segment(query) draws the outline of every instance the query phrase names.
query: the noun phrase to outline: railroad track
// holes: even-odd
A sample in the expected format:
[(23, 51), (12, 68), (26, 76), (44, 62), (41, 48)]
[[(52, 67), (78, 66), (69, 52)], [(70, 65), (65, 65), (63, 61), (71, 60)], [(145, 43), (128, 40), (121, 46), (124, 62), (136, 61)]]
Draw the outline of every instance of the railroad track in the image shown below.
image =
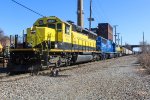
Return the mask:
[[(6, 74), (0, 74), (0, 82), (9, 82), (16, 81), (22, 79), (28, 78), (33, 76), (33, 74), (31, 73), (24, 73), (26, 74), (12, 75), (13, 76)], [(67, 70), (71, 70), (77, 68), (83, 67), (87, 65), (85, 64), (81, 64), (79, 65), (75, 65), (66, 67), (56, 68), (56, 69), (60, 71), (58, 72), (66, 71)], [(49, 75), (50, 77), (51, 71), (52, 70), (45, 70), (43, 71), (39, 71), (37, 75)]]
[[(25, 74), (11, 75), (13, 76), (6, 74), (0, 74), (0, 82), (9, 82), (18, 80), (28, 78), (33, 76), (35, 74), (33, 73), (25, 73)], [(86, 67), (86, 65), (90, 65), (95, 64), (100, 62), (98, 61), (99, 62), (95, 61), (97, 62), (91, 62), (79, 64), (73, 65), (66, 67), (60, 67), (55, 69), (58, 70), (60, 72), (68, 70), (71, 70), (83, 67)], [(39, 71), (37, 75), (49, 75), (50, 77), (51, 71), (50, 69), (46, 69), (48, 70)], [(108, 61), (110, 60), (105, 60)]]
[(9, 76), (5, 73), (1, 74), (0, 75), (0, 79), (2, 79), (4, 77)]
[(8, 82), (15, 81), (21, 79), (27, 78), (31, 76), (28, 72), (27, 74), (13, 75), (14, 76), (5, 75), (1, 77), (0, 75), (0, 82)]

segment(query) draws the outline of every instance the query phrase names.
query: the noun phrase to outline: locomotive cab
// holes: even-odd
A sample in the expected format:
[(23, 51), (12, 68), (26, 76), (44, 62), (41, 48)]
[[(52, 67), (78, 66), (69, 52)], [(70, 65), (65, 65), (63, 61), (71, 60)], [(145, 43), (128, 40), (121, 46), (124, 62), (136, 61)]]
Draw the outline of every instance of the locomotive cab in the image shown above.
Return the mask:
[(27, 42), (30, 46), (31, 44), (34, 49), (34, 47), (38, 48), (42, 48), (40, 47), (43, 46), (43, 48), (48, 48), (45, 46), (45, 42), (48, 46), (50, 50), (51, 48), (51, 51), (55, 51), (57, 48), (57, 50), (61, 50), (65, 49), (66, 48), (70, 49), (71, 47), (66, 46), (65, 48), (62, 45), (64, 42), (67, 46), (67, 43), (70, 43), (71, 45), (71, 25), (69, 23), (61, 21), (61, 20), (56, 17), (52, 16), (53, 17), (46, 17), (38, 19), (34, 24), (33, 27), (27, 29)]

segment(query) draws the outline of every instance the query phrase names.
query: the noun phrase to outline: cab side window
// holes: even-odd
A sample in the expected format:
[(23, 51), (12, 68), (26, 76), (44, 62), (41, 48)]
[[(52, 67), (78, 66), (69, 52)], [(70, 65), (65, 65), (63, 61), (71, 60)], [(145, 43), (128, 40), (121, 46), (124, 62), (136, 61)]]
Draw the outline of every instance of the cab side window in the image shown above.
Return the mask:
[(59, 23), (58, 22), (57, 27), (58, 32), (61, 32), (62, 30), (62, 25), (63, 24)]
[(69, 35), (70, 33), (70, 26), (66, 24), (65, 27), (65, 33)]

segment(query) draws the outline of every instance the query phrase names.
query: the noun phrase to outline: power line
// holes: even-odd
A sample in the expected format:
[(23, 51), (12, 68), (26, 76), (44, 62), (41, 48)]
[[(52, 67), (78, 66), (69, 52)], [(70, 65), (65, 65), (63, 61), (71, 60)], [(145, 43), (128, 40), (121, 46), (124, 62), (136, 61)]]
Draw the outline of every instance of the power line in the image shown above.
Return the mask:
[(92, 7), (93, 11), (93, 15), (95, 15), (94, 18), (95, 16), (100, 23), (101, 17), (100, 18), (101, 14), (100, 16), (101, 12), (97, 9), (97, 6), (94, 0), (93, 2), (93, 6)]
[(96, 15), (99, 14), (99, 11), (98, 13), (95, 7), (92, 7), (93, 11), (92, 14), (95, 19), (99, 22), (100, 22), (100, 16)]
[(100, 12), (97, 14), (103, 13), (101, 17), (105, 18), (103, 19), (110, 22), (111, 22), (107, 15), (106, 14), (106, 13), (102, 7), (101, 2), (98, 0), (97, 1), (99, 2), (95, 3), (97, 2), (94, 2), (95, 6), (93, 7), (97, 7), (97, 11)]
[(20, 3), (14, 0), (12, 0), (13, 2), (17, 4), (30, 11), (42, 17), (46, 17), (45, 16), (31, 9)]
[[(88, 18), (88, 20), (91, 19), (93, 21), (100, 23), (101, 20), (101, 15), (98, 15), (102, 13), (97, 9), (96, 2), (94, 0), (93, 1), (92, 0), (90, 0), (90, 11), (92, 13), (92, 16), (90, 15), (92, 18)], [(91, 23), (89, 23), (89, 30), (91, 28), (91, 25), (90, 25)], [(92, 16), (93, 16), (93, 17)]]

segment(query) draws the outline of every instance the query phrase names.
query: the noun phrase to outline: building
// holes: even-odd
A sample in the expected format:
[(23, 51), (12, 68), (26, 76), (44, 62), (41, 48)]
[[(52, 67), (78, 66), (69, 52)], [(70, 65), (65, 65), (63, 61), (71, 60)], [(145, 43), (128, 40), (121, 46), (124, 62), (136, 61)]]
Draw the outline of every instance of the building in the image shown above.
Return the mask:
[(98, 26), (97, 35), (102, 37), (106, 39), (112, 40), (113, 42), (113, 27), (108, 23), (99, 23)]

